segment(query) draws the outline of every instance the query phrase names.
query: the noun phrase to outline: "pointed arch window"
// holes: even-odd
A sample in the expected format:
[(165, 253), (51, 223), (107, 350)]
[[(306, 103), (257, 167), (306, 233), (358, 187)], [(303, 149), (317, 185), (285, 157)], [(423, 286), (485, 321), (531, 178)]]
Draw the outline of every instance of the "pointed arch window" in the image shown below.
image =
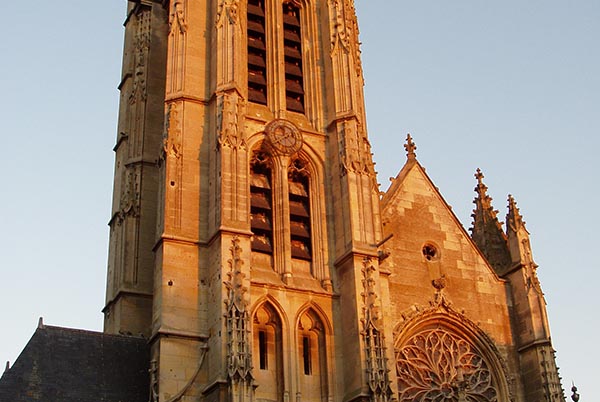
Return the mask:
[(267, 302), (260, 307), (255, 313), (253, 317), (253, 351), (254, 367), (258, 370), (254, 370), (255, 378), (259, 386), (256, 390), (256, 395), (257, 400), (281, 401), (281, 397), (283, 394), (283, 351), (282, 326), (280, 317), (271, 304)]
[(310, 189), (308, 172), (306, 168), (306, 162), (296, 158), (291, 164), (289, 170), (289, 181), (288, 185), (289, 189), (290, 231), (290, 237), (292, 258), (296, 258), (308, 261), (312, 261), (311, 240), (311, 225), (310, 202)]
[(253, 235), (251, 246), (252, 251), (268, 254), (273, 254), (273, 223), (271, 173), (271, 169), (268, 157), (264, 153), (260, 152), (255, 155), (251, 168), (251, 182), (250, 186), (251, 208), (251, 228)]
[(304, 114), (304, 91), (302, 61), (302, 47), (300, 15), (300, 9), (292, 3), (283, 3), (283, 10), (284, 49), (285, 75), (286, 101), (286, 109)]
[[(303, 68), (301, 8), (291, 1), (284, 1), (280, 8), (281, 15), (272, 12), (271, 0), (248, 0), (247, 9), (247, 31), (248, 101), (264, 105), (269, 102), (268, 93), (270, 89), (269, 82), (276, 88), (285, 88), (285, 102), (275, 99), (283, 104), (275, 105), (276, 109), (281, 108), (291, 111), (301, 113), (305, 113), (305, 98)], [(284, 70), (279, 77), (280, 71), (271, 64), (283, 65)], [(279, 48), (282, 42), (284, 48)], [(284, 41), (280, 41), (282, 35)]]
[(327, 400), (328, 392), (327, 366), (325, 334), (323, 323), (317, 314), (311, 308), (300, 317), (297, 330), (298, 332), (298, 370), (302, 375), (300, 379), (300, 389), (303, 396), (307, 400)]
[(253, 102), (265, 105), (267, 104), (267, 70), (266, 55), (267, 51), (266, 42), (265, 0), (248, 0), (247, 13), (248, 60), (248, 99)]
[(319, 204), (313, 205), (317, 200), (320, 188), (314, 186), (317, 181), (313, 175), (312, 165), (303, 154), (281, 158), (268, 152), (268, 144), (261, 144), (253, 154), (250, 166), (249, 194), (250, 198), (250, 219), (252, 262), (254, 269), (271, 270), (280, 275), (285, 284), (293, 276), (300, 276), (324, 281), (329, 277), (319, 269), (322, 257), (319, 245), (322, 240), (313, 234), (320, 232), (320, 222), (314, 218), (319, 215)]

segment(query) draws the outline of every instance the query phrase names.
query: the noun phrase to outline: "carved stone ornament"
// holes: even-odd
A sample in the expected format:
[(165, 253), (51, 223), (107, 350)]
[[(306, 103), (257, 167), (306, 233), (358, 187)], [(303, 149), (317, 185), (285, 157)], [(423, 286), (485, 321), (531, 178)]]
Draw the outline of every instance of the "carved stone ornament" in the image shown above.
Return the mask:
[(247, 289), (244, 284), (244, 275), (242, 271), (242, 267), (243, 263), (241, 253), (242, 249), (239, 245), (240, 239), (234, 236), (230, 250), (233, 256), (229, 261), (230, 270), (228, 273), (228, 280), (224, 282), (228, 290), (228, 298), (226, 301), (226, 311), (225, 315), (227, 328), (228, 356), (227, 355), (228, 367), (228, 377), (230, 381), (236, 384), (244, 384), (250, 388), (253, 382), (252, 369), (252, 356), (249, 337), (250, 329), (250, 323), (246, 297)]
[(242, 129), (245, 113), (246, 102), (239, 94), (233, 92), (231, 93), (225, 93), (219, 96), (217, 100), (217, 117), (218, 147), (246, 150), (246, 143)]
[(179, 107), (177, 103), (169, 103), (167, 106), (167, 110), (166, 114), (161, 156), (163, 160), (169, 158), (180, 159), (182, 155), (181, 123), (179, 115)]
[(120, 201), (120, 210), (117, 217), (118, 217), (117, 223), (120, 224), (127, 216), (135, 217), (139, 217), (141, 198), (140, 188), (141, 174), (139, 166), (126, 167), (124, 174), (123, 186)]
[(223, 22), (223, 17), (227, 17), (230, 24), (235, 24), (238, 20), (239, 0), (219, 0), (217, 13), (216, 20), (217, 25), (221, 25)]
[(169, 26), (170, 32), (172, 35), (176, 27), (182, 34), (186, 32), (187, 28), (185, 17), (185, 0), (174, 0), (172, 4), (171, 11), (169, 17)]
[(281, 119), (277, 119), (270, 122), (264, 130), (270, 145), (275, 152), (282, 155), (291, 155), (297, 152), (302, 148), (303, 142), (302, 135), (296, 126), (289, 121)]
[(377, 188), (375, 168), (372, 158), (371, 148), (370, 144), (361, 124), (351, 124), (345, 123), (341, 129), (341, 136), (342, 140), (341, 151), (341, 173), (344, 175), (350, 172), (361, 175), (369, 176), (374, 179), (375, 188)]
[(336, 53), (341, 52), (355, 56), (355, 61), (356, 75), (362, 78), (362, 70), (361, 55), (358, 23), (354, 4), (354, 0), (330, 0), (329, 4), (332, 21), (331, 43), (332, 47), (332, 53)]
[(158, 361), (154, 359), (150, 361), (149, 375), (150, 373), (150, 393), (149, 402), (159, 402), (159, 374)]
[(137, 21), (137, 29), (134, 38), (135, 62), (132, 89), (129, 99), (130, 104), (134, 104), (138, 99), (145, 100), (147, 96), (146, 79), (146, 73), (151, 36), (151, 10), (144, 8), (136, 15)]
[(351, 36), (346, 23), (346, 19), (344, 14), (343, 1), (341, 0), (330, 0), (330, 6), (332, 10), (332, 17), (334, 21), (332, 25), (333, 29), (331, 40), (333, 52), (342, 49), (348, 53), (350, 49), (350, 41), (349, 39)]
[[(453, 402), (472, 401), (481, 402), (514, 401), (514, 378), (508, 375), (507, 365), (490, 337), (463, 314), (453, 310), (443, 295), (438, 293), (435, 301), (426, 309), (416, 305), (402, 314), (403, 319), (395, 333), (395, 355), (399, 402)], [(505, 379), (505, 383), (499, 384), (500, 379)]]
[(487, 402), (498, 401), (498, 391), (489, 367), (479, 350), (472, 344), (449, 330), (442, 328), (432, 328), (421, 331), (409, 338), (396, 353), (396, 361), (398, 377), (399, 401), (446, 402), (474, 401)]
[(407, 134), (406, 142), (404, 145), (404, 147), (407, 153), (407, 159), (412, 160), (416, 159), (416, 155), (415, 151), (417, 150), (417, 147), (410, 134)]
[(394, 400), (387, 365), (388, 360), (386, 354), (386, 350), (383, 332), (381, 330), (381, 315), (376, 293), (375, 278), (377, 271), (373, 265), (370, 258), (365, 258), (363, 262), (363, 294), (363, 310), (364, 316), (362, 320), (363, 328), (362, 334), (365, 347), (365, 351), (367, 368), (367, 379), (373, 402), (388, 402)]

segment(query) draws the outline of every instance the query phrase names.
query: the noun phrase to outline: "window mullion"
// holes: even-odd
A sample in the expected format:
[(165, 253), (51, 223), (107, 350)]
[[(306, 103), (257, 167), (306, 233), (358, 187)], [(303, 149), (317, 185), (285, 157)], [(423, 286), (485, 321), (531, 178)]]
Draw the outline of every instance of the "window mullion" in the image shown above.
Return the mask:
[(292, 277), (290, 235), (289, 208), (289, 203), (288, 194), (289, 190), (288, 177), (288, 170), (289, 158), (283, 156), (274, 158), (273, 177), (273, 181), (275, 184), (273, 188), (274, 230), (274, 249), (275, 269), (281, 274), (284, 281), (288, 281)]

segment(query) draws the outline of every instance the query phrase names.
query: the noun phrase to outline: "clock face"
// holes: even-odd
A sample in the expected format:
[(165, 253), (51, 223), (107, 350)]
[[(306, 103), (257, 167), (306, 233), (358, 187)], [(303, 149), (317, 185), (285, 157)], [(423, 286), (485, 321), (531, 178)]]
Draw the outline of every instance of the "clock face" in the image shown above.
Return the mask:
[(303, 142), (302, 136), (298, 129), (290, 122), (286, 120), (278, 119), (269, 123), (265, 129), (265, 132), (270, 143), (274, 150), (281, 154), (290, 155), (300, 150)]

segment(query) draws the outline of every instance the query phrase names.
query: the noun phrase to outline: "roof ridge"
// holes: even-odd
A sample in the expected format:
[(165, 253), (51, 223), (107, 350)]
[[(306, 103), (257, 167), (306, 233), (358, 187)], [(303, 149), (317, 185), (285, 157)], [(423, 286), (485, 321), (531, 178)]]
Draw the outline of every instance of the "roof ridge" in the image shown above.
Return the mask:
[(113, 337), (135, 339), (147, 339), (142, 336), (130, 334), (129, 335), (123, 334), (114, 334), (91, 330), (82, 329), (57, 326), (49, 325), (44, 324), (40, 329), (44, 330), (48, 329), (53, 330), (61, 330), (67, 332), (85, 333), (85, 334), (104, 337)]

